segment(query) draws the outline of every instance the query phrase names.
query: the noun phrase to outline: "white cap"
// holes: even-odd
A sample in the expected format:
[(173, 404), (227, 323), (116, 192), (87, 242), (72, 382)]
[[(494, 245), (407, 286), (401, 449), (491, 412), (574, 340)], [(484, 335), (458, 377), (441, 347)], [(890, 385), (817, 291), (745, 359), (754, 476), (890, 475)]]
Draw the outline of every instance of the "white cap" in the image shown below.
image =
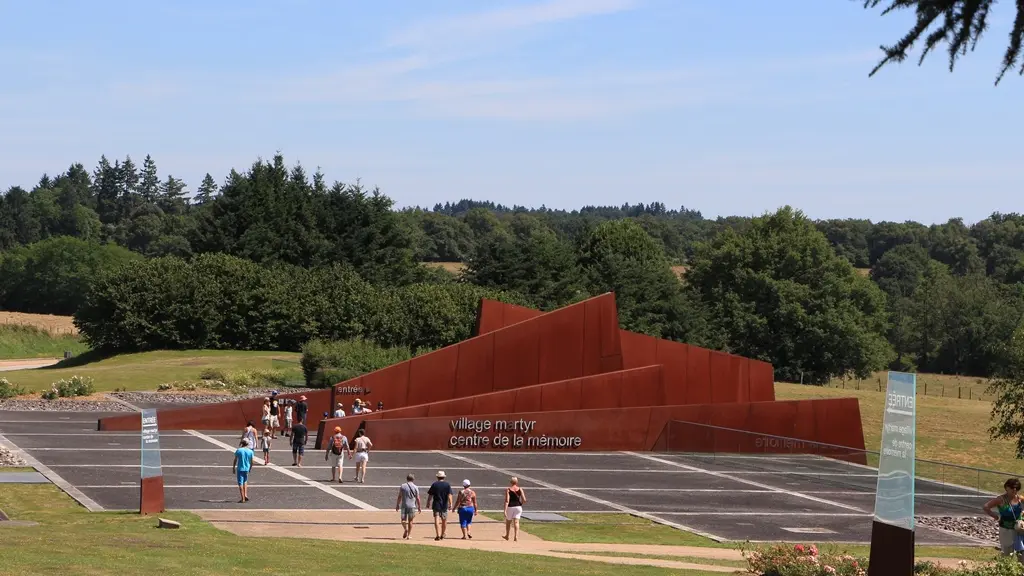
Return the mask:
[(466, 479), (463, 482), (463, 487), (469, 487), (471, 484), (470, 480)]
[(441, 478), (447, 477), (444, 471), (443, 470), (439, 470), (436, 474), (436, 477)]

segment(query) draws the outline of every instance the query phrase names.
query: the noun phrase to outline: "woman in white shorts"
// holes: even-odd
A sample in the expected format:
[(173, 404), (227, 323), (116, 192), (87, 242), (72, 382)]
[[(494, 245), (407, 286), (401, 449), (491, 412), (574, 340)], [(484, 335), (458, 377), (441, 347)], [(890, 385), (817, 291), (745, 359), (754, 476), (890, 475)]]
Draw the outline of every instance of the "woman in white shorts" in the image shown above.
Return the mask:
[(508, 541), (510, 529), (514, 527), (514, 536), (513, 541), (518, 541), (519, 524), (526, 498), (524, 491), (518, 485), (518, 477), (512, 477), (510, 481), (510, 486), (506, 491), (505, 495), (504, 512), (506, 532), (503, 538)]
[(372, 448), (372, 443), (366, 435), (364, 429), (358, 429), (355, 435), (354, 441), (355, 453), (356, 481), (360, 483), (364, 483), (369, 449)]

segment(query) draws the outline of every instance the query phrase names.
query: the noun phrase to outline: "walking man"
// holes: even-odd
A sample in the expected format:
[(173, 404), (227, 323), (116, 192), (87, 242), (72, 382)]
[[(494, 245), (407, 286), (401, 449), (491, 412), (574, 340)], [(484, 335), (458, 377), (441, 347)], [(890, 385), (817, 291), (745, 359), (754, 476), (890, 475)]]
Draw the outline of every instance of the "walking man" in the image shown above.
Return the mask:
[(293, 458), (293, 466), (301, 467), (304, 453), (304, 448), (307, 442), (308, 431), (304, 423), (300, 420), (294, 424), (291, 430), (291, 438)]
[(296, 404), (295, 409), (297, 421), (303, 424), (307, 423), (306, 419), (308, 410), (307, 398), (304, 394), (299, 398), (299, 402)]
[(401, 521), (403, 528), (403, 539), (410, 539), (414, 518), (421, 510), (421, 502), (419, 493), (419, 489), (414, 483), (414, 474), (407, 474), (407, 482), (400, 487), (396, 503), (396, 511), (400, 511), (401, 515)]
[(325, 453), (325, 460), (330, 460), (331, 471), (332, 475), (331, 482), (343, 483), (342, 471), (343, 473), (343, 454), (348, 456), (352, 460), (352, 455), (347, 438), (343, 435), (341, 427), (334, 427), (335, 434), (331, 437), (329, 445)]
[(452, 489), (449, 483), (445, 481), (446, 476), (444, 471), (438, 471), (436, 475), (437, 480), (432, 484), (428, 490), (428, 506), (432, 508), (435, 531), (435, 541), (442, 540), (446, 536), (447, 514), (452, 507)]
[(277, 396), (277, 392), (273, 391), (271, 396), (270, 419), (270, 424), (271, 438), (276, 439), (277, 430), (280, 426), (280, 406), (276, 396)]
[(240, 442), (240, 446), (234, 453), (233, 472), (236, 476), (239, 489), (240, 497), (239, 503), (244, 503), (249, 501), (247, 489), (248, 487), (248, 476), (251, 468), (254, 455), (249, 438), (245, 438)]

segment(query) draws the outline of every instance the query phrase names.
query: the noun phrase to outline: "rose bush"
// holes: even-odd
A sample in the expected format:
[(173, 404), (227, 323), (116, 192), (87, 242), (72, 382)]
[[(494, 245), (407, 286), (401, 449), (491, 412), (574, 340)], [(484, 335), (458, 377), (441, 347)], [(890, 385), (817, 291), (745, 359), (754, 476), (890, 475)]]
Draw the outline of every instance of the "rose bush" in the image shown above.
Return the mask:
[[(748, 564), (747, 572), (761, 576), (867, 576), (868, 559), (858, 558), (845, 552), (820, 550), (814, 544), (802, 545), (780, 544), (768, 547), (743, 548), (743, 556)], [(1024, 576), (1024, 566), (1014, 557), (1003, 557), (992, 561), (969, 563), (961, 560), (956, 567), (942, 567), (930, 562), (918, 562), (914, 567), (914, 574), (920, 576)]]
[(748, 564), (748, 572), (762, 576), (866, 576), (867, 561), (848, 554), (828, 551), (822, 552), (814, 544), (806, 545), (799, 544), (795, 545), (781, 544), (774, 546), (743, 551), (743, 555)]

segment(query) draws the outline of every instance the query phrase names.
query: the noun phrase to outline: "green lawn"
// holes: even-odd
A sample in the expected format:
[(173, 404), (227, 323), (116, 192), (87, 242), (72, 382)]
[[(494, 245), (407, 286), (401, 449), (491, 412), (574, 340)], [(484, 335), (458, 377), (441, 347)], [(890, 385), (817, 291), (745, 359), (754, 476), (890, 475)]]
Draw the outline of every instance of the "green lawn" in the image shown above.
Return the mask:
[[(730, 547), (704, 537), (689, 533), (626, 514), (616, 513), (584, 513), (580, 514), (567, 513), (563, 514), (573, 522), (533, 522), (525, 519), (520, 521), (521, 529), (544, 540), (569, 543), (647, 544), (710, 547)], [(503, 521), (502, 513), (483, 513), (488, 517), (496, 520)]]
[(3, 377), (31, 392), (49, 389), (53, 382), (76, 375), (92, 377), (97, 392), (110, 391), (119, 388), (130, 390), (156, 390), (158, 385), (174, 381), (197, 380), (202, 370), (214, 368), (225, 371), (240, 370), (268, 370), (279, 367), (275, 360), (298, 361), (301, 355), (297, 353), (262, 351), (230, 351), (193, 350), (189, 351), (161, 351), (121, 355), (98, 360), (91, 352), (65, 361), (51, 367), (3, 372)]
[(711, 559), (698, 557), (650, 554), (645, 554), (621, 552), (605, 552), (573, 551), (574, 554), (598, 556), (664, 560), (700, 564), (707, 566), (717, 566), (741, 568), (747, 568), (748, 565), (746, 561), (738, 560), (733, 560)]
[(36, 327), (11, 324), (0, 324), (0, 360), (15, 359), (44, 358), (62, 358), (65, 350), (69, 350), (76, 355), (86, 352), (88, 347), (79, 336), (67, 334), (56, 335)]
[[(295, 576), (335, 573), (342, 565), (346, 574), (418, 576), (432, 574), (498, 575), (502, 574), (618, 576), (650, 576), (676, 574), (687, 576), (712, 576), (705, 571), (676, 571), (650, 567), (621, 565), (554, 558), (525, 554), (515, 555), (424, 546), (331, 542), (295, 539), (245, 539), (215, 528), (188, 513), (166, 513), (161, 516), (182, 522), (181, 530), (155, 529), (156, 519), (131, 513), (89, 513), (52, 485), (0, 485), (0, 506), (12, 519), (40, 522), (36, 527), (4, 527), (0, 523), (0, 537), (4, 551), (0, 575), (45, 575), (120, 576), (130, 574), (149, 574), (201, 576), (286, 573)], [(285, 564), (267, 564), (270, 556)]]

